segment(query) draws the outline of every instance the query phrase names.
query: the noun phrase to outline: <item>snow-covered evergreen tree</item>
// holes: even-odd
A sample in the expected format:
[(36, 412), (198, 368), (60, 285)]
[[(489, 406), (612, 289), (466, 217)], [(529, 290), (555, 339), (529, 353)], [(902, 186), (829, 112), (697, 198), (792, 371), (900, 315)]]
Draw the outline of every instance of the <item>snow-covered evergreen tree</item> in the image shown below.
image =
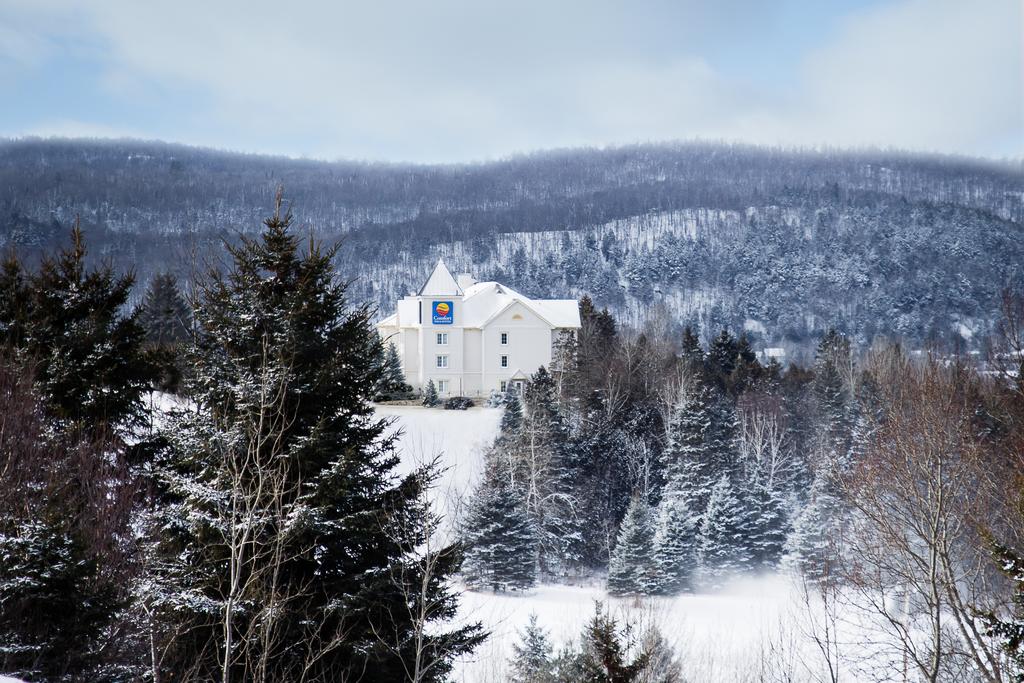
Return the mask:
[(699, 515), (689, 508), (685, 495), (676, 493), (671, 487), (670, 481), (670, 488), (665, 489), (657, 509), (657, 523), (654, 541), (658, 592), (671, 595), (690, 589), (697, 567), (697, 536)]
[(641, 674), (651, 659), (651, 653), (643, 648), (637, 641), (637, 636), (628, 624), (623, 628), (601, 603), (596, 603), (594, 615), (584, 628), (578, 653), (566, 658), (559, 670), (560, 681), (579, 683), (633, 683), (640, 680)]
[(793, 527), (785, 543), (784, 564), (793, 571), (815, 581), (828, 580), (834, 573), (843, 525), (843, 511), (841, 502), (835, 494), (827, 474), (822, 472), (815, 478), (811, 488), (808, 501), (793, 521)]
[[(0, 670), (46, 680), (100, 679), (111, 675), (123, 647), (130, 647), (129, 638), (104, 646), (129, 597), (124, 589), (130, 533), (126, 512), (135, 493), (129, 467), (144, 460), (144, 446), (129, 447), (127, 439), (143, 420), (142, 395), (155, 375), (142, 350), (143, 332), (133, 317), (122, 314), (133, 282), (130, 276), (117, 277), (109, 267), (87, 270), (82, 234), (75, 226), (71, 247), (43, 260), (36, 272), (27, 273), (14, 255), (5, 262), (0, 283), (0, 503)], [(121, 671), (126, 678), (134, 675), (130, 668)]]
[(517, 391), (509, 391), (504, 394), (503, 403), (504, 409), (500, 425), (500, 430), (501, 434), (507, 437), (513, 437), (518, 431), (522, 424), (522, 405)]
[(709, 435), (712, 429), (712, 418), (709, 406), (710, 393), (703, 384), (695, 383), (674, 409), (667, 433), (668, 443), (662, 454), (663, 474), (669, 488), (676, 494), (683, 497), (683, 501), (688, 508), (695, 511), (703, 511), (718, 473), (714, 470), (708, 447)]
[(781, 560), (787, 536), (787, 524), (784, 502), (776, 491), (771, 490), (761, 481), (746, 481), (739, 494), (743, 517), (740, 522), (741, 546), (747, 554), (749, 568), (756, 571), (770, 571), (775, 569)]
[(719, 588), (729, 579), (749, 568), (750, 560), (742, 533), (743, 516), (744, 512), (728, 475), (724, 473), (714, 485), (700, 524), (698, 542), (698, 553), (701, 581), (706, 587)]
[(650, 594), (657, 591), (659, 584), (654, 543), (655, 532), (653, 515), (650, 506), (642, 496), (636, 494), (632, 499), (620, 529), (609, 565), (608, 578), (608, 589), (611, 594), (622, 595)]
[(850, 341), (832, 328), (821, 340), (816, 353), (812, 389), (815, 410), (814, 419), (815, 433), (813, 443), (816, 459), (815, 468), (828, 468), (834, 474), (845, 466), (848, 453), (853, 422), (853, 403), (845, 375), (852, 368)]
[(990, 552), (1001, 570), (1012, 583), (1012, 608), (1009, 614), (999, 615), (989, 612), (981, 615), (987, 631), (986, 635), (996, 638), (1009, 658), (1015, 683), (1024, 683), (1024, 556), (1007, 546), (997, 542), (990, 542)]
[(549, 635), (539, 624), (535, 613), (531, 613), (527, 623), (519, 634), (519, 641), (513, 645), (513, 656), (510, 663), (512, 669), (510, 679), (511, 683), (556, 683), (557, 680), (553, 658), (553, 648)]
[(0, 344), (9, 347), (21, 360), (31, 360), (37, 388), (49, 414), (68, 425), (74, 423), (97, 435), (107, 430), (119, 433), (142, 422), (144, 415), (140, 396), (150, 388), (156, 372), (144, 357), (142, 348), (145, 332), (134, 315), (123, 315), (133, 283), (131, 275), (117, 276), (109, 266), (92, 270), (86, 269), (84, 237), (77, 225), (72, 232), (72, 247), (62, 250), (55, 258), (45, 257), (36, 272), (25, 274), (19, 260), (12, 257), (5, 263), (4, 283), (0, 288), (10, 300), (0, 309), (9, 319), (0, 319)]
[(467, 584), (471, 587), (495, 591), (524, 590), (535, 585), (537, 566), (537, 538), (533, 523), (527, 512), (522, 492), (513, 486), (507, 466), (492, 454), (484, 481), (471, 498), (463, 525), (463, 540), (465, 547), (465, 559), (462, 572)]
[(513, 479), (524, 492), (528, 511), (538, 532), (540, 567), (545, 573), (555, 574), (579, 560), (582, 537), (576, 496), (573, 463), (570, 459), (568, 430), (558, 404), (553, 378), (542, 366), (532, 375), (525, 392), (523, 417), (517, 434), (513, 439), (503, 440), (501, 447), (509, 453), (513, 469)]
[(367, 308), (349, 308), (345, 284), (334, 274), (334, 249), (302, 248), (278, 197), (277, 209), (260, 236), (233, 248), (231, 274), (212, 273), (204, 284), (196, 316), (199, 334), (191, 356), (196, 370), (187, 388), (191, 399), (164, 433), (168, 447), (153, 473), (158, 505), (140, 521), (147, 574), (139, 584), (139, 599), (154, 618), (154, 644), (163, 654), (158, 666), (166, 673), (199, 679), (334, 680), (373, 674), (377, 680), (399, 680), (417, 666), (429, 682), (445, 678), (453, 657), (470, 649), (482, 638), (476, 624), (445, 631), (442, 623), (457, 609), (449, 578), (459, 569), (460, 547), (423, 547), (434, 526), (422, 494), (432, 475), (428, 468), (397, 478), (395, 442), (369, 403), (381, 369), (375, 362), (380, 345)]
[(422, 404), (427, 407), (435, 407), (440, 404), (440, 399), (435, 385), (432, 379), (429, 380), (425, 389)]

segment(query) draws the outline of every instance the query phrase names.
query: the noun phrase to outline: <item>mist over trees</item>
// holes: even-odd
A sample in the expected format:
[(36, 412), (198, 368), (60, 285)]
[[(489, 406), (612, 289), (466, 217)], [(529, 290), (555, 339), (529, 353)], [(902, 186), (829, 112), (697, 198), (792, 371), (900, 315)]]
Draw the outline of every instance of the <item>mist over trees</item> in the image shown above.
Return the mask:
[(123, 270), (134, 268), (141, 284), (166, 271), (177, 275), (185, 291), (193, 275), (224, 256), (221, 243), (253, 229), (281, 182), (303, 209), (304, 226), (331, 240), (344, 235), (345, 245), (335, 260), (340, 272), (363, 276), (352, 285), (352, 294), (389, 312), (395, 300), (420, 283), (440, 254), (455, 268), (505, 282), (531, 296), (589, 296), (600, 306), (612, 306), (622, 322), (637, 325), (660, 311), (705, 331), (748, 328), (756, 345), (791, 346), (809, 352), (822, 334), (833, 327), (866, 344), (878, 333), (907, 339), (969, 345), (992, 330), (1001, 289), (1020, 285), (1024, 246), (1024, 187), (1021, 164), (881, 151), (797, 151), (706, 143), (695, 143), (539, 153), (486, 164), (447, 166), (335, 163), (234, 154), (159, 143), (25, 140), (0, 144), (0, 245), (16, 245), (29, 255), (53, 248), (79, 213), (97, 255)]

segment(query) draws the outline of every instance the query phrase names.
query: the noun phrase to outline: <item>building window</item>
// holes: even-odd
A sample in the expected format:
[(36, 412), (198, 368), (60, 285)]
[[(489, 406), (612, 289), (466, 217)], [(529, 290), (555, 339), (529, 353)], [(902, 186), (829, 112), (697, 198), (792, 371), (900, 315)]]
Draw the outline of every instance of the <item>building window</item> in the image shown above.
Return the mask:
[(444, 394), (448, 392), (448, 380), (438, 380), (437, 384), (438, 392)]
[(508, 333), (503, 331), (500, 335), (500, 344), (503, 345), (507, 345), (508, 343)]
[(448, 333), (437, 333), (436, 335), (437, 345), (445, 346), (448, 345)]
[(438, 355), (436, 358), (436, 368), (448, 368), (448, 355)]
[(500, 358), (500, 363), (502, 368), (507, 368), (508, 366), (508, 356), (503, 354)]
[(508, 386), (508, 382), (504, 380), (503, 380), (501, 381), (500, 382), (500, 392), (504, 393), (505, 392), (507, 391)]

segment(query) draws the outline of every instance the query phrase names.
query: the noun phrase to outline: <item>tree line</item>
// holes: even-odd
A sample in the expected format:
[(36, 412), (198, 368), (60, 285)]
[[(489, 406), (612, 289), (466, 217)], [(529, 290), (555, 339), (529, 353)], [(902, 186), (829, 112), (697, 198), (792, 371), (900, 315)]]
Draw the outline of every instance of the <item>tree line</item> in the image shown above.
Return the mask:
[[(815, 633), (835, 681), (851, 673), (887, 681), (895, 669), (920, 680), (1017, 681), (1022, 673), (1021, 553), (1024, 541), (1024, 356), (1021, 345), (1024, 298), (1006, 293), (999, 335), (992, 339), (989, 364), (962, 357), (908, 353), (897, 343), (881, 341), (859, 352), (844, 335), (833, 330), (821, 338), (811, 367), (762, 363), (744, 338), (722, 331), (706, 347), (689, 328), (679, 339), (654, 328), (635, 333), (619, 329), (610, 313), (582, 300), (582, 328), (560, 371), (537, 370), (522, 395), (508, 395), (500, 433), (486, 455), (485, 470), (460, 522), (467, 549), (463, 573), (469, 586), (485, 591), (527, 592), (539, 582), (603, 579), (610, 594), (641, 597), (716, 590), (743, 576), (780, 572), (798, 582), (808, 599), (836, 619), (836, 607), (863, 616), (859, 650), (829, 627)], [(527, 681), (562, 680), (538, 675)], [(528, 666), (523, 654), (513, 666)]]

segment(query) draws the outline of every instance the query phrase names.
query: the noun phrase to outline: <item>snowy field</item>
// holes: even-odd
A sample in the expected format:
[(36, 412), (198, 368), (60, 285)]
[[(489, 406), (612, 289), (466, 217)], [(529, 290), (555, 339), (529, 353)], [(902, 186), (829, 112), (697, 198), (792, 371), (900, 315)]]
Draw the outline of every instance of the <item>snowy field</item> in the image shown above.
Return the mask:
[(443, 470), (433, 493), (436, 509), (450, 523), (456, 514), (460, 498), (468, 496), (482, 471), (482, 453), (493, 441), (498, 431), (502, 413), (500, 408), (477, 407), (462, 411), (414, 406), (384, 406), (377, 406), (377, 414), (394, 420), (393, 429), (401, 432), (399, 445), (402, 456), (401, 472), (407, 472), (439, 455)]
[[(817, 668), (824, 665), (807, 636), (809, 614), (790, 581), (778, 576), (744, 580), (717, 594), (643, 600), (609, 599), (602, 586), (543, 585), (521, 596), (467, 591), (461, 601), (461, 619), (483, 622), (493, 635), (478, 651), (457, 666), (455, 680), (465, 683), (489, 683), (507, 680), (507, 662), (520, 630), (533, 612), (557, 645), (574, 640), (593, 612), (596, 599), (609, 604), (615, 613), (638, 623), (655, 623), (680, 656), (687, 682), (772, 680), (784, 670), (797, 674), (788, 680), (819, 680)], [(460, 493), (468, 494), (480, 473), (483, 450), (492, 442), (500, 424), (501, 409), (475, 408), (463, 412), (408, 406), (380, 406), (377, 413), (394, 418), (394, 428), (403, 431), (400, 440), (404, 470), (439, 454), (447, 469), (434, 496), (440, 512), (451, 514)]]

